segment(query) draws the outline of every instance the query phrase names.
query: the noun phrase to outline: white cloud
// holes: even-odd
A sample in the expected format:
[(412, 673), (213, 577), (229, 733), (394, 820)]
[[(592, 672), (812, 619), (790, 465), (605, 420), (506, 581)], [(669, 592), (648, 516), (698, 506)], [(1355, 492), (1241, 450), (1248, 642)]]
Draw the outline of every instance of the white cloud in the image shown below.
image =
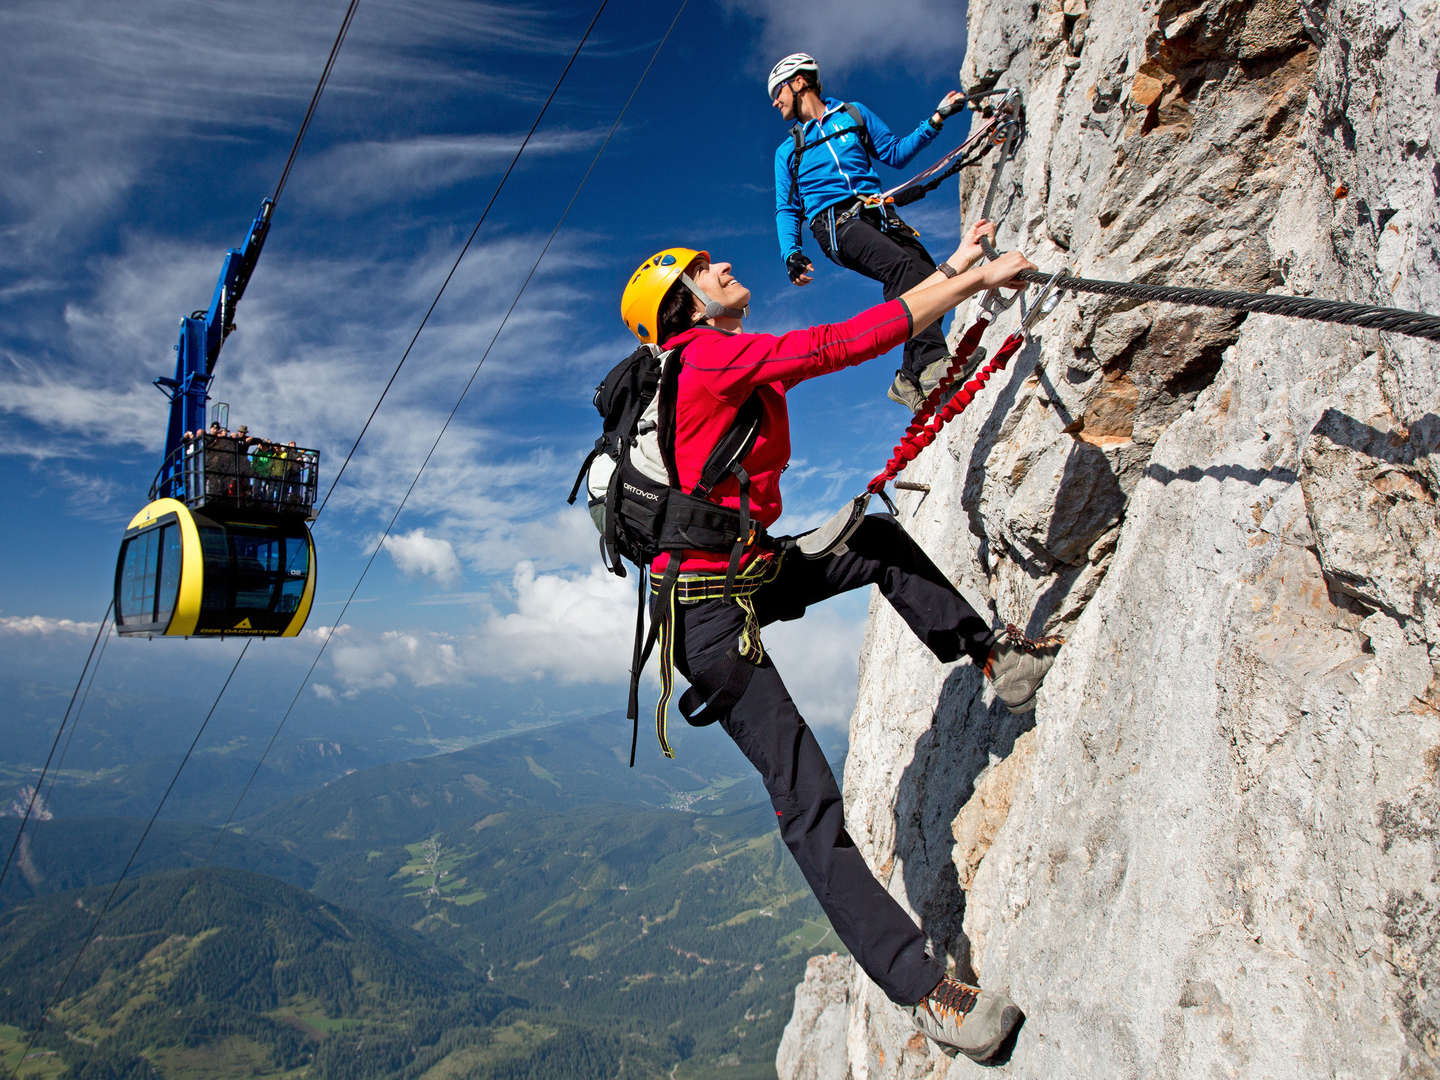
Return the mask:
[(342, 686), (347, 696), (353, 696), (362, 690), (391, 689), (404, 682), (419, 687), (453, 684), (468, 681), (461, 654), (454, 640), (444, 635), (428, 632), (386, 631), (377, 638), (362, 639), (359, 635), (333, 641), (327, 654), (331, 663), (334, 680)]
[[(331, 644), (331, 681), (350, 697), (364, 690), (471, 683), (495, 678), (512, 683), (535, 681), (568, 686), (591, 685), (621, 688), (628, 677), (635, 603), (632, 579), (620, 579), (597, 567), (584, 574), (541, 573), (528, 561), (515, 568), (504, 610), (489, 605), (472, 631), (457, 635), (424, 630), (393, 630), (374, 637), (357, 631)], [(853, 709), (867, 593), (861, 591), (809, 612), (803, 620), (773, 624), (764, 630), (764, 640), (804, 716), (814, 725), (844, 728)], [(657, 681), (653, 656), (646, 680), (652, 691)]]
[(461, 576), (461, 567), (453, 546), (448, 540), (429, 536), (423, 528), (416, 528), (408, 533), (388, 535), (385, 540), (385, 548), (399, 570), (408, 576), (430, 576), (443, 583), (452, 583)]
[(885, 62), (912, 64), (922, 60), (935, 61), (957, 70), (964, 53), (967, 4), (950, 0), (902, 0), (881, 5), (863, 0), (828, 0), (820, 18), (812, 7), (774, 0), (723, 0), (727, 7), (758, 19), (763, 25), (758, 62), (753, 64), (763, 77), (778, 58), (796, 50), (813, 54), (820, 65), (822, 81), (828, 81), (831, 74), (843, 77), (845, 66), (856, 66), (862, 59), (868, 66)]
[(611, 682), (624, 677), (629, 665), (635, 601), (632, 579), (621, 580), (598, 566), (581, 575), (538, 574), (533, 563), (524, 560), (515, 567), (513, 582), (513, 611), (494, 614), (479, 631), (477, 643), (485, 660), (485, 674), (510, 680), (550, 678), (562, 683)]
[(95, 633), (99, 627), (99, 623), (79, 621), (63, 618), (56, 618), (40, 615), (28, 616), (0, 616), (0, 633), (7, 633), (27, 635), (42, 635), (63, 634), (86, 635)]

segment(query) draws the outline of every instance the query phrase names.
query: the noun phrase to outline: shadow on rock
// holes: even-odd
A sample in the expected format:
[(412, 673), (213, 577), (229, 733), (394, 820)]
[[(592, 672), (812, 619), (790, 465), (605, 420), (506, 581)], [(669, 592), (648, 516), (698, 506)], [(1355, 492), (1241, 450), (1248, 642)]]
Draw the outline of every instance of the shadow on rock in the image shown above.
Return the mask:
[(969, 663), (958, 666), (948, 675), (935, 706), (931, 726), (916, 743), (913, 756), (900, 779), (895, 802), (896, 857), (903, 862), (904, 889), (939, 959), (943, 954), (953, 960), (958, 977), (974, 980), (969, 943), (962, 930), (965, 900), (954, 856), (955, 842), (951, 824), (975, 791), (976, 778), (994, 761), (1003, 760), (1011, 753), (1017, 739), (1034, 725), (1034, 712), (1016, 716), (998, 702), (987, 706), (982, 693), (982, 675)]

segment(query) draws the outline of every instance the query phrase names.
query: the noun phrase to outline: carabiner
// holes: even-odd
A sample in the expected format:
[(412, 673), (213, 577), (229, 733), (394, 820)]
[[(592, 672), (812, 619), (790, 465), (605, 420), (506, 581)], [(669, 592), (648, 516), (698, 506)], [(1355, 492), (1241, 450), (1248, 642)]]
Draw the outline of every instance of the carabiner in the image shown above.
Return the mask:
[[(1023, 312), (1020, 325), (1021, 332), (1028, 332), (1029, 328), (1039, 319), (1051, 313), (1063, 297), (1063, 290), (1056, 290), (1057, 282), (1066, 272), (1062, 269), (1056, 271), (1043, 286), (1031, 304), (1022, 306)], [(1017, 293), (1016, 298), (1020, 297), (1023, 293)]]

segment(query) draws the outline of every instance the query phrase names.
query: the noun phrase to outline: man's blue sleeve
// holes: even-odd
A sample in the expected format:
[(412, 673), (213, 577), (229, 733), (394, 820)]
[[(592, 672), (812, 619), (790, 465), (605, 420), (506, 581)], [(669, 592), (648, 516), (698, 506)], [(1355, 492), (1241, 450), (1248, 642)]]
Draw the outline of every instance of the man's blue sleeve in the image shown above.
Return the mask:
[(778, 146), (774, 156), (775, 218), (781, 258), (786, 259), (792, 251), (803, 250), (800, 228), (803, 216), (797, 185), (792, 185), (789, 158), (794, 143), (791, 139)]
[(897, 168), (902, 167), (909, 163), (919, 151), (929, 144), (938, 135), (938, 129), (931, 126), (928, 117), (920, 123), (914, 131), (902, 137), (895, 136), (879, 117), (862, 103), (852, 101), (864, 121), (877, 158), (885, 164)]

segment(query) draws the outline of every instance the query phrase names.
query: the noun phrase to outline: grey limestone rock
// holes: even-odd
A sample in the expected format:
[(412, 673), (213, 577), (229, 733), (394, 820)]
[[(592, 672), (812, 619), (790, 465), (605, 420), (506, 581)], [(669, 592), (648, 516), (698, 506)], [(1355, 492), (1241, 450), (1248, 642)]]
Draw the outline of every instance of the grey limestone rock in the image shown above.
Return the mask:
[[(1065, 299), (1011, 363), (906, 474), (931, 490), (899, 493), (901, 518), (974, 603), (997, 621), (1067, 638), (1031, 716), (1010, 716), (970, 665), (938, 666), (882, 602), (872, 606), (845, 779), (849, 831), (892, 894), (913, 911), (954, 971), (1010, 992), (1028, 1016), (1004, 1074), (1019, 1077), (1440, 1077), (1440, 348), (1422, 341), (1326, 324), (1080, 296)], [(1002, 199), (1001, 246), (1021, 246), (1043, 270), (1065, 266), (1088, 276), (1332, 297), (1440, 312), (1440, 5), (1434, 0), (1039, 0), (971, 0), (963, 84), (1022, 86), (1030, 129)], [(980, 1076), (980, 1067), (917, 1041), (903, 1017), (853, 968), (842, 1000), (807, 977), (787, 1044), (844, 1020), (845, 1075), (858, 1080)], [(967, 176), (959, 187), (966, 219), (980, 211), (989, 177)], [(798, 1072), (794, 1053), (781, 1059), (782, 1080), (821, 1074)]]

